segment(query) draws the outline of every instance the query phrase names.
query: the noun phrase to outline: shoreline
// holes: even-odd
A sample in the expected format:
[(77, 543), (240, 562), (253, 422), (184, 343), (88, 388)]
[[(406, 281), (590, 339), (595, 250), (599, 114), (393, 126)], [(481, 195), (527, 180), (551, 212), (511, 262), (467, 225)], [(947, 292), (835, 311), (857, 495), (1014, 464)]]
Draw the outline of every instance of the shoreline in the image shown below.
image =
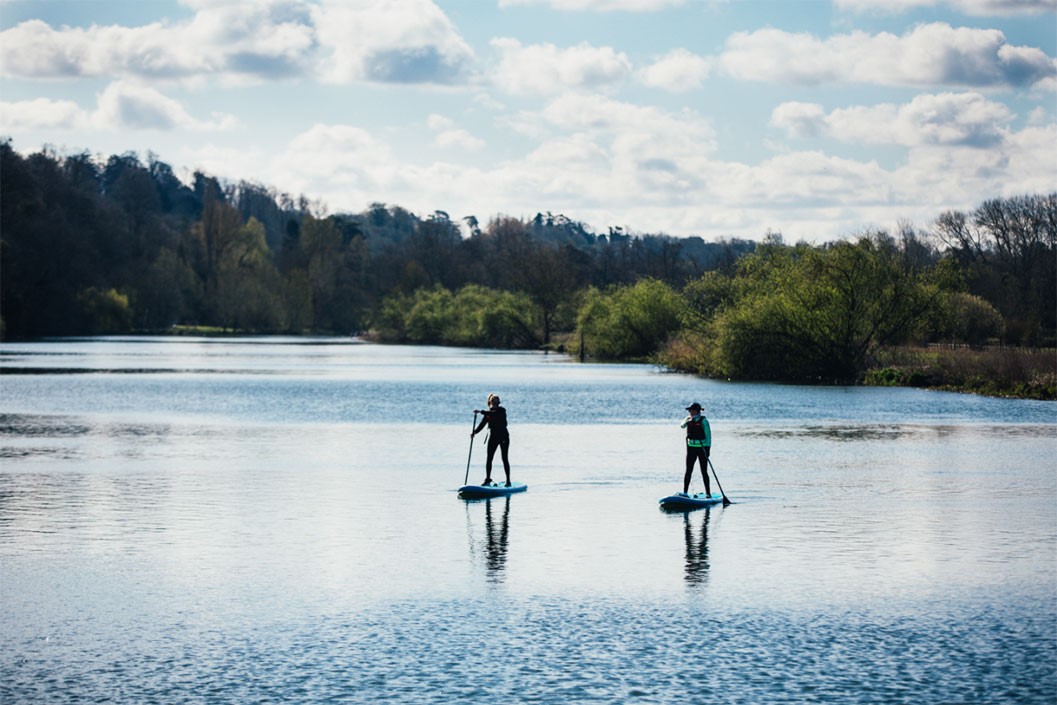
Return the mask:
[(933, 345), (926, 347), (903, 347), (885, 348), (878, 351), (875, 364), (864, 373), (863, 384), (871, 386), (902, 386), (974, 394), (993, 397), (1048, 401), (1057, 400), (1057, 348), (975, 347), (966, 346)]
[[(1057, 348), (973, 347), (968, 346), (932, 345), (925, 347), (901, 346), (877, 350), (874, 364), (864, 371), (860, 380), (843, 386), (907, 387), (1002, 398), (1057, 402)], [(170, 331), (142, 331), (113, 336), (165, 337), (262, 338), (274, 337), (293, 338), (329, 338), (381, 345), (397, 344), (416, 346), (420, 343), (398, 343), (380, 340), (366, 331), (347, 334), (321, 333), (264, 333), (238, 332), (205, 326), (174, 326)], [(591, 361), (618, 364), (640, 364), (645, 361), (660, 364), (670, 371), (714, 379), (695, 371), (648, 360), (597, 360), (587, 357)], [(107, 335), (90, 336), (57, 336), (44, 339), (3, 339), (0, 343), (32, 342), (36, 340), (55, 340), (112, 337)], [(579, 358), (558, 340), (537, 350), (568, 355), (575, 361)], [(783, 380), (777, 384), (811, 384), (802, 380)], [(741, 378), (733, 381), (751, 382), (760, 380)]]

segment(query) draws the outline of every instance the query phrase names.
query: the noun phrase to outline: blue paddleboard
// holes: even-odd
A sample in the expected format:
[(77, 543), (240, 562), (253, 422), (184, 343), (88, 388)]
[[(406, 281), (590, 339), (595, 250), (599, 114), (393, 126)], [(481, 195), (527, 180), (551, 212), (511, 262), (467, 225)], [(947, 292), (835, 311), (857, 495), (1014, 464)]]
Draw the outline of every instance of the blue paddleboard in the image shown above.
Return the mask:
[(503, 496), (526, 491), (528, 486), (525, 483), (513, 482), (509, 488), (502, 483), (494, 485), (485, 486), (479, 485), (467, 485), (459, 488), (458, 493), (461, 498), (468, 499), (479, 499)]
[(713, 494), (710, 498), (703, 493), (685, 495), (680, 493), (662, 498), (659, 501), (661, 508), (666, 510), (683, 511), (716, 505), (722, 503), (723, 499), (722, 495)]

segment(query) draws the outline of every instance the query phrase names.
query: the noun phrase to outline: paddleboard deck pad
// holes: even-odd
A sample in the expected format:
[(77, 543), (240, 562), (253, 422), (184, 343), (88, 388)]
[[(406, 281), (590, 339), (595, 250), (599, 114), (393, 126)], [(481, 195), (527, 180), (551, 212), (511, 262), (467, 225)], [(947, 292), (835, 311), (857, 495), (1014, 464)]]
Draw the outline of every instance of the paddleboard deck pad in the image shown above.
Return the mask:
[(458, 493), (461, 498), (468, 499), (481, 499), (493, 497), (507, 496), (515, 493), (527, 491), (527, 487), (526, 483), (514, 482), (508, 487), (503, 483), (488, 486), (476, 485), (467, 485), (459, 488)]
[(710, 497), (704, 493), (688, 494), (677, 493), (677, 494), (665, 497), (659, 500), (660, 508), (667, 510), (683, 511), (711, 506), (722, 503), (723, 499), (722, 495), (714, 494)]

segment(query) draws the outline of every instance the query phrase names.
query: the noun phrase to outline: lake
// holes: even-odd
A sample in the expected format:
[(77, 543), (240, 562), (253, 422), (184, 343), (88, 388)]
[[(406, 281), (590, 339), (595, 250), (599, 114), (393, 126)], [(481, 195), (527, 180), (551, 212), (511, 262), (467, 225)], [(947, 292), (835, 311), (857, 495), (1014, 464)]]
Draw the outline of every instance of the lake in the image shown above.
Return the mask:
[[(557, 354), (371, 345), (350, 339), (123, 338), (0, 343), (0, 703), (806, 703), (1054, 703), (1057, 692), (1057, 405), (918, 390), (732, 383), (668, 373), (654, 366), (582, 364)], [(731, 505), (678, 514), (660, 512), (657, 499), (682, 488), (684, 406), (701, 402), (714, 432), (712, 462)], [(470, 446), (470, 426), (490, 391), (500, 394), (510, 419), (513, 479), (529, 483), (528, 492), (503, 499), (463, 502), (454, 490), (483, 477), (483, 434)]]

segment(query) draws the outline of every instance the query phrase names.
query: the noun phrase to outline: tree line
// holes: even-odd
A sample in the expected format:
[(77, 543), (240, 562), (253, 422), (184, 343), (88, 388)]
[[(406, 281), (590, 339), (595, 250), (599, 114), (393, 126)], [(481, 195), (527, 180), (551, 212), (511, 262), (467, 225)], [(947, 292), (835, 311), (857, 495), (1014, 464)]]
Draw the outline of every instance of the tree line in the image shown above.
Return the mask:
[(539, 308), (538, 338), (548, 342), (561, 306), (578, 287), (623, 285), (649, 275), (677, 285), (716, 267), (728, 266), (754, 247), (752, 241), (734, 240), (715, 243), (657, 235), (628, 235), (617, 229), (597, 236), (566, 216), (542, 213), (527, 221), (497, 216), (483, 227), (473, 215), (456, 222), (440, 210), (421, 218), (398, 206), (374, 203), (364, 213), (324, 215), (322, 206), (248, 181), (228, 185), (197, 171), (188, 185), (178, 180), (170, 166), (152, 157), (145, 164), (134, 154), (112, 156), (103, 162), (85, 154), (63, 157), (44, 152), (22, 157), (6, 142), (0, 143), (0, 223), (2, 227), (2, 313), (5, 336), (14, 337), (166, 330), (178, 322), (245, 332), (307, 332), (347, 334), (367, 330), (384, 310), (384, 300), (439, 286), (453, 290), (470, 283), (511, 292), (527, 292)]
[(904, 223), (894, 235), (880, 230), (826, 245), (786, 244), (778, 233), (759, 242), (626, 233), (617, 227), (599, 235), (563, 215), (543, 212), (528, 220), (498, 215), (483, 224), (473, 215), (455, 221), (443, 210), (421, 217), (398, 206), (375, 203), (362, 213), (326, 214), (322, 205), (251, 182), (225, 183), (198, 171), (186, 184), (163, 162), (126, 153), (101, 160), (86, 154), (62, 157), (46, 151), (23, 157), (4, 141), (0, 145), (0, 331), (8, 338), (131, 332), (168, 332), (177, 324), (236, 332), (366, 334), (387, 341), (526, 348), (553, 346), (601, 359), (659, 359), (677, 367), (714, 375), (782, 379), (854, 379), (879, 345), (936, 341), (1053, 345), (1057, 300), (1057, 193), (988, 200), (971, 213), (946, 212), (924, 232)]

